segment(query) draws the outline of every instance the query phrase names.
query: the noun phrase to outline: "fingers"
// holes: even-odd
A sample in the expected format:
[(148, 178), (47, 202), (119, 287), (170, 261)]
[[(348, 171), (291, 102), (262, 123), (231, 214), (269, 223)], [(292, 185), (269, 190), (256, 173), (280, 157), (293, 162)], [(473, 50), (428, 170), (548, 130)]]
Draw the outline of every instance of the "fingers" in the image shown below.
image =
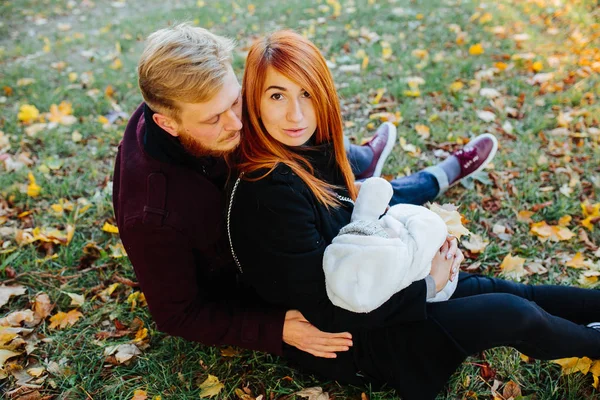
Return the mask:
[(449, 249), (447, 253), (446, 258), (449, 259), (453, 257), (457, 254), (458, 248), (458, 240), (453, 236), (449, 236), (446, 241), (449, 247)]
[[(308, 340), (303, 345), (298, 347), (299, 349), (318, 357), (331, 358), (336, 358), (336, 353), (339, 352), (348, 351), (353, 344), (351, 340), (347, 338), (350, 334), (344, 332), (343, 337), (316, 337)], [(328, 335), (337, 335), (335, 334), (325, 334)]]
[(450, 281), (452, 281), (457, 277), (459, 272), (460, 272), (460, 265), (464, 259), (464, 255), (461, 250), (458, 250), (458, 251), (452, 265)]

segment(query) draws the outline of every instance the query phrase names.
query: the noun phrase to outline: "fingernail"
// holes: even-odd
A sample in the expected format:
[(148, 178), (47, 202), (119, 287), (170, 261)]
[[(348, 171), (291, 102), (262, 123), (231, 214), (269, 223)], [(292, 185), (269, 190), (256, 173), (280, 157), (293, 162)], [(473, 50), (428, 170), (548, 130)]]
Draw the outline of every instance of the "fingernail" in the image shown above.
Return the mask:
[(449, 259), (453, 257), (453, 255), (449, 253), (448, 253), (446, 257), (446, 259)]

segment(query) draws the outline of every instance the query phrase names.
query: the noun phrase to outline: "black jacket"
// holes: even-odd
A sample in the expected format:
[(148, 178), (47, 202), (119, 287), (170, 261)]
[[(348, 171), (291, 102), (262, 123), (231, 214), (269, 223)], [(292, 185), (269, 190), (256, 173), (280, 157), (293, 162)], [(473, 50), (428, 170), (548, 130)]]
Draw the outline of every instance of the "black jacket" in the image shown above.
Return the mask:
[[(337, 359), (331, 360), (314, 357), (289, 347), (284, 354), (305, 369), (342, 381), (354, 383), (367, 381), (376, 384), (388, 384), (396, 388), (404, 398), (425, 399), (434, 397), (465, 356), (437, 323), (429, 318), (426, 311), (426, 285), (424, 280), (418, 281), (393, 296), (379, 308), (369, 313), (354, 313), (335, 306), (327, 297), (322, 262), (325, 249), (343, 226), (350, 222), (353, 204), (343, 201), (340, 207), (330, 210), (318, 202), (305, 183), (284, 164), (280, 164), (266, 178), (256, 181), (241, 180), (233, 197), (231, 224), (233, 247), (243, 269), (243, 277), (267, 301), (287, 308), (300, 310), (309, 321), (322, 330), (332, 332), (350, 331), (353, 335), (354, 346), (349, 352), (339, 353)], [(333, 153), (329, 144), (314, 147), (296, 149), (309, 157), (317, 175), (328, 182), (343, 187), (343, 181), (333, 159)], [(342, 196), (348, 196), (347, 191), (341, 188), (336, 192)]]

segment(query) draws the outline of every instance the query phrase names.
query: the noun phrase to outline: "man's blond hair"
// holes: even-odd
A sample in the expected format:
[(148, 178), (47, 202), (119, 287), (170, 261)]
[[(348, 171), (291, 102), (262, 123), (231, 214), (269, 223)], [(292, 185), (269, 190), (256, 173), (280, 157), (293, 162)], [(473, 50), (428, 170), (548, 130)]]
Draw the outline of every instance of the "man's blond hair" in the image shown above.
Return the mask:
[(207, 30), (184, 23), (156, 31), (149, 36), (138, 65), (138, 82), (145, 102), (155, 111), (173, 118), (179, 121), (179, 102), (192, 103), (199, 103), (209, 101), (221, 88), (232, 62), (232, 51), (236, 44), (233, 40), (213, 34)]

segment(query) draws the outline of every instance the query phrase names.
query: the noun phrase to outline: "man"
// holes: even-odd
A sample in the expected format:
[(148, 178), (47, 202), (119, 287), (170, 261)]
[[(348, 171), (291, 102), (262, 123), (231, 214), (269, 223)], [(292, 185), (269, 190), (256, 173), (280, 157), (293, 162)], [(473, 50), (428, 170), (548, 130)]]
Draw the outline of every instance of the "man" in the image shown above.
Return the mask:
[[(138, 67), (139, 85), (145, 102), (132, 115), (119, 148), (114, 173), (113, 202), (120, 235), (158, 328), (166, 333), (210, 345), (228, 344), (280, 355), (284, 342), (317, 356), (334, 358), (337, 352), (347, 350), (352, 344), (350, 333), (325, 333), (310, 324), (298, 311), (278, 309), (263, 303), (258, 296), (240, 283), (224, 235), (225, 186), (228, 170), (224, 156), (232, 152), (240, 142), (241, 116), (240, 86), (231, 66), (233, 42), (185, 24), (157, 31), (150, 35)], [(412, 176), (394, 181), (395, 202), (421, 202), (432, 199), (447, 187), (484, 166), (494, 155), (496, 143), (494, 138), (478, 137), (468, 146), (440, 164)], [(348, 151), (358, 178), (378, 175), (395, 141), (395, 130), (391, 124), (384, 124), (366, 146), (350, 146)]]

